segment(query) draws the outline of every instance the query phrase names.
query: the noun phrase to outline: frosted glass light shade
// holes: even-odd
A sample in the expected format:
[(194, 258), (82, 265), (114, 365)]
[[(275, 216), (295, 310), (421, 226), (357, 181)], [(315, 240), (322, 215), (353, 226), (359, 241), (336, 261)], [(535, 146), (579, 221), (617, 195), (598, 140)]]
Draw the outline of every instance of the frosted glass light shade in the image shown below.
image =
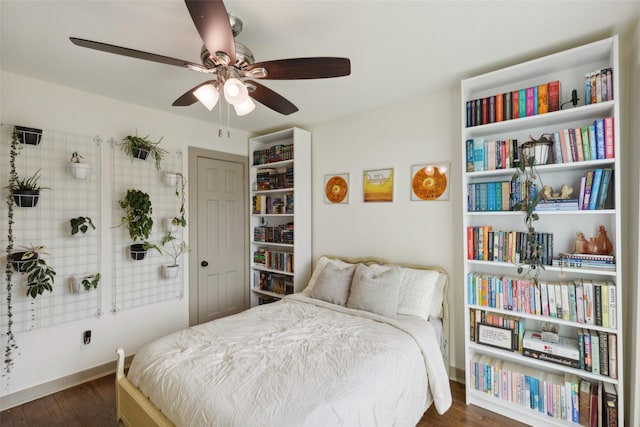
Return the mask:
[(235, 78), (230, 78), (225, 82), (224, 87), (224, 96), (228, 103), (235, 106), (240, 104), (244, 102), (249, 98), (248, 91), (244, 84), (239, 80)]
[(255, 103), (250, 99), (252, 98), (247, 97), (247, 99), (243, 102), (234, 106), (235, 111), (238, 116), (243, 116), (250, 113), (251, 112), (255, 109)]
[(207, 84), (200, 87), (194, 91), (194, 94), (199, 101), (210, 111), (214, 108), (219, 99), (219, 95), (218, 91), (216, 87), (210, 84)]

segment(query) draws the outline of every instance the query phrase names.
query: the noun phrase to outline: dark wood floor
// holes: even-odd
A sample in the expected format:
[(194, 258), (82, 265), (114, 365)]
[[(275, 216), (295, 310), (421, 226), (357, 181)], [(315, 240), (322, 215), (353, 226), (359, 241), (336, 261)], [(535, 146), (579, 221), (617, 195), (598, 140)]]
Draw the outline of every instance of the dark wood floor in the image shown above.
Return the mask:
[[(0, 426), (7, 427), (19, 426), (30, 427), (44, 426), (51, 427), (116, 427), (116, 419), (114, 374), (62, 391), (5, 411), (0, 412)], [(453, 405), (444, 415), (438, 415), (433, 406), (428, 410), (416, 427), (462, 426), (481, 427), (519, 426), (523, 425), (493, 413), (474, 406), (466, 406), (465, 401), (465, 391), (463, 385), (455, 382), (451, 382)]]

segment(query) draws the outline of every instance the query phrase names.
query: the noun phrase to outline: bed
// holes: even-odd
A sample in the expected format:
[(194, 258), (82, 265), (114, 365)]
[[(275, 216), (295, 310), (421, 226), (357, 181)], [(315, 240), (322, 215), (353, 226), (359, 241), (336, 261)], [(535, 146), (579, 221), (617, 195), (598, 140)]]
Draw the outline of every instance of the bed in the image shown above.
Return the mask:
[(149, 343), (136, 354), (125, 377), (125, 351), (118, 349), (116, 384), (117, 416), (120, 424), (133, 427), (165, 426), (414, 426), (432, 403), (443, 414), (452, 404), (448, 378), (448, 340), (447, 275), (441, 268), (384, 262), (376, 258), (344, 258), (324, 256), (319, 259), (306, 289), (274, 303), (258, 306), (235, 315), (185, 329)]

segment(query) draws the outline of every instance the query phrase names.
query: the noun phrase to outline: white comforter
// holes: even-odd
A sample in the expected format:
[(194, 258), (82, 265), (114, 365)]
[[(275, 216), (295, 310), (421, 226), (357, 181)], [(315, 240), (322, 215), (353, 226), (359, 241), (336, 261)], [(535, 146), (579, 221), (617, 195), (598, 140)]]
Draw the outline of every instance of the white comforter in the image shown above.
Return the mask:
[(177, 426), (296, 426), (415, 426), (433, 399), (440, 414), (452, 404), (448, 378), (433, 328), (428, 322), (410, 318), (393, 320), (362, 311), (349, 309), (295, 294), (277, 303), (260, 306), (236, 315), (193, 327), (162, 338), (145, 346), (135, 357), (128, 374), (129, 379)]

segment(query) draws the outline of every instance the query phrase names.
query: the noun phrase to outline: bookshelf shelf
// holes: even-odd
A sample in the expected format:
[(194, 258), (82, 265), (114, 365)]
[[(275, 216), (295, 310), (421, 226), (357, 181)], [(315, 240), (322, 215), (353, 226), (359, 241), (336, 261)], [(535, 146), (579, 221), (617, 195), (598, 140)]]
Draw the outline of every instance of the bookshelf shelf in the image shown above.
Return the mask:
[[(604, 392), (605, 386), (615, 385), (617, 422), (601, 424), (623, 426), (625, 390), (619, 378), (624, 378), (622, 272), (623, 266), (620, 177), (623, 173), (621, 160), (618, 38), (614, 37), (529, 61), (461, 81), (461, 125), (463, 209), (463, 240), (465, 311), (464, 316), (468, 331), (465, 337), (466, 387), (467, 404), (474, 404), (531, 425), (576, 426), (575, 418), (578, 408), (580, 385), (590, 386), (582, 403), (597, 402), (606, 422), (610, 419), (605, 409), (613, 394)], [(605, 120), (613, 123), (608, 154), (573, 162), (556, 161), (563, 147), (573, 159), (584, 158), (572, 154), (568, 138), (554, 138), (547, 164), (536, 165), (536, 170), (541, 182), (557, 191), (563, 184), (573, 188), (572, 198), (577, 198), (589, 171), (611, 169), (613, 178), (601, 209), (537, 210), (538, 219), (534, 224), (547, 255), (573, 253), (578, 233), (583, 233), (587, 240), (598, 235), (599, 226), (604, 226), (614, 249), (615, 269), (562, 267), (545, 265), (534, 278), (518, 272), (518, 265), (511, 262), (488, 261), (486, 257), (505, 260), (517, 259), (506, 239), (519, 249), (516, 232), (526, 233), (524, 212), (500, 210), (513, 197), (511, 180), (518, 169), (509, 166), (511, 153), (524, 142), (544, 134), (583, 131)], [(564, 412), (550, 408), (551, 416), (529, 408), (501, 395), (504, 384), (488, 381), (486, 391), (477, 391), (476, 375), (480, 366), (505, 378), (526, 377), (527, 386), (545, 384), (539, 391), (554, 393), (552, 384), (561, 383), (558, 389), (574, 398), (565, 401)], [(572, 354), (579, 354), (581, 364), (596, 362), (604, 374), (522, 355), (523, 330), (541, 332), (543, 325), (556, 327), (561, 337), (583, 341)], [(571, 99), (571, 90), (577, 89), (580, 105), (538, 114), (531, 105), (526, 117), (510, 118), (507, 108), (508, 100), (525, 91), (532, 94), (533, 105), (547, 107), (547, 102), (538, 104), (537, 90), (547, 92), (555, 81), (560, 81), (557, 106)], [(585, 104), (585, 77), (610, 68), (612, 99)], [(610, 298), (606, 303), (602, 298), (592, 305), (594, 315), (608, 316), (609, 304), (615, 304), (615, 322), (599, 320), (592, 324), (578, 319), (578, 304), (584, 305), (584, 292), (592, 287)], [(471, 327), (485, 321), (511, 330), (520, 351), (510, 351), (485, 344), (488, 338), (478, 334), (492, 329)], [(560, 318), (541, 315), (547, 287), (553, 289), (568, 287), (570, 299), (553, 304), (561, 308), (574, 307), (570, 317)], [(587, 336), (615, 344), (595, 347), (596, 354), (586, 352), (587, 339), (578, 331), (588, 331)], [(508, 307), (506, 301), (524, 305), (523, 312), (486, 306)], [(484, 117), (478, 108), (486, 101), (488, 112)], [(607, 360), (617, 371), (609, 376)], [(557, 209), (567, 209), (558, 202)], [(583, 153), (589, 153), (587, 142)], [(479, 146), (480, 164), (476, 155)], [(591, 413), (582, 409), (589, 418)]]
[[(311, 273), (311, 176), (309, 172), (311, 168), (311, 134), (307, 131), (297, 128), (292, 128), (249, 139), (249, 156), (253, 164), (249, 169), (250, 196), (249, 205), (251, 210), (249, 218), (250, 252), (250, 294), (251, 306), (279, 299), (288, 293), (301, 291), (307, 284)], [(256, 257), (266, 256), (265, 261), (269, 267), (254, 262)], [(259, 182), (264, 186), (279, 186), (283, 184), (285, 188), (259, 189)], [(282, 175), (271, 181), (264, 176), (270, 173)], [(280, 242), (262, 241), (262, 239), (275, 240)], [(258, 198), (261, 209), (256, 209)]]

